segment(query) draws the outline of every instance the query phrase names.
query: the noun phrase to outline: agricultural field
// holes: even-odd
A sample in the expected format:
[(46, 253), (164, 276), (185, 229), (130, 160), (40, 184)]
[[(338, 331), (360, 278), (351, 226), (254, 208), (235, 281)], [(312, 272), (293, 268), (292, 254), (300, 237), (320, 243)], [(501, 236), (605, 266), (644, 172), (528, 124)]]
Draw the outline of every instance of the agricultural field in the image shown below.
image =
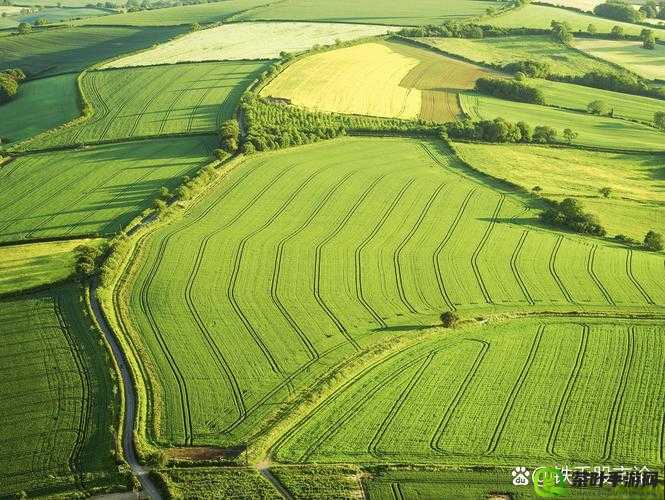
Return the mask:
[[(21, 85), (17, 99), (11, 101), (0, 107), (0, 139), (2, 144), (10, 143), (23, 140), (65, 123), (75, 118), (80, 112), (78, 102), (76, 82), (76, 74), (71, 73), (29, 81)], [(39, 116), (39, 120), (35, 120), (35, 115)]]
[(83, 235), (112, 235), (125, 226), (143, 210), (150, 207), (162, 187), (173, 188), (182, 176), (191, 174), (210, 161), (210, 153), (214, 143), (209, 135), (104, 145), (75, 151), (67, 150), (21, 156), (0, 168), (0, 177), (3, 187), (3, 197), (0, 201), (0, 242), (28, 240), (43, 238), (66, 237), (74, 238)]
[(553, 41), (549, 35), (531, 35), (523, 36), (489, 37), (482, 39), (443, 38), (429, 38), (419, 39), (439, 49), (477, 62), (501, 66), (513, 62), (525, 60), (534, 60), (549, 63), (552, 73), (564, 75), (581, 75), (595, 70), (616, 72), (616, 68), (608, 63), (604, 63), (563, 45)]
[(110, 12), (102, 9), (85, 7), (81, 8), (63, 7), (51, 7), (47, 8), (43, 8), (37, 11), (29, 14), (21, 15), (16, 18), (17, 23), (24, 22), (34, 24), (37, 20), (42, 19), (46, 20), (50, 24), (55, 24), (75, 20), (84, 19), (108, 15)]
[[(149, 376), (151, 407), (161, 409), (159, 416), (148, 415), (150, 431), (159, 443), (234, 445), (266, 431), (262, 428), (276, 410), (273, 403), (280, 400), (297, 415), (290, 392), (311, 383), (327, 367), (404, 331), (431, 333), (435, 343), (442, 337), (428, 326), (437, 324), (438, 313), (445, 307), (472, 314), (514, 310), (608, 310), (620, 305), (628, 310), (653, 311), (665, 302), (663, 257), (605, 243), (543, 230), (516, 193), (498, 191), (476, 180), (443, 144), (416, 140), (415, 139), (344, 139), (270, 154), (247, 162), (231, 171), (219, 188), (181, 220), (152, 234), (141, 247), (140, 260), (116, 297), (117, 303), (128, 303), (121, 310), (122, 327), (147, 356), (144, 369)], [(307, 436), (315, 440), (324, 435), (311, 429)], [(202, 380), (201, 369), (210, 375)]]
[(612, 28), (617, 25), (621, 26), (626, 34), (639, 35), (644, 27), (639, 25), (606, 19), (589, 14), (585, 14), (554, 7), (530, 4), (522, 8), (512, 10), (493, 18), (487, 18), (483, 20), (485, 24), (500, 27), (521, 27), (543, 29), (550, 29), (552, 21), (567, 22), (574, 31), (586, 31), (590, 23), (597, 27), (598, 33), (610, 33)]
[(610, 149), (623, 150), (665, 152), (665, 145), (663, 133), (649, 126), (615, 118), (591, 115), (585, 112), (572, 112), (539, 105), (515, 102), (467, 92), (460, 95), (462, 107), (466, 115), (474, 119), (491, 119), (502, 117), (511, 122), (523, 121), (533, 126), (546, 125), (558, 130), (560, 142), (565, 142), (561, 134), (565, 128), (572, 128), (579, 136), (571, 142), (573, 144)]
[(586, 112), (589, 103), (599, 100), (605, 103), (614, 117), (640, 122), (652, 125), (655, 113), (663, 111), (665, 107), (665, 101), (652, 98), (630, 95), (588, 87), (560, 82), (536, 79), (529, 79), (525, 83), (542, 91), (547, 105)]
[(177, 134), (188, 134), (215, 133), (223, 121), (231, 117), (245, 88), (259, 75), (264, 67), (263, 63), (237, 61), (199, 64), (174, 65), (94, 71), (86, 73), (82, 80), (82, 88), (93, 109), (92, 116), (72, 126), (55, 130), (22, 145), (18, 149), (38, 149), (73, 144), (88, 144), (122, 139)]
[(286, 466), (274, 465), (269, 468), (274, 477), (296, 498), (314, 498), (325, 500), (363, 498), (362, 484), (361, 480), (368, 475), (357, 466), (349, 465), (310, 465), (303, 467), (290, 465)]
[(288, 99), (294, 104), (322, 111), (411, 119), (416, 118), (441, 122), (454, 119), (461, 114), (456, 91), (473, 88), (477, 78), (491, 74), (489, 70), (403, 43), (391, 42), (375, 43), (371, 42), (309, 56), (295, 62), (261, 90), (261, 95)]
[(217, 468), (213, 467), (195, 467), (193, 468), (173, 468), (165, 469), (157, 473), (168, 491), (172, 498), (249, 498), (277, 500), (282, 498), (268, 481), (260, 475), (254, 467)]
[(355, 22), (375, 24), (414, 26), (416, 25), (439, 24), (447, 20), (458, 20), (484, 15), (487, 9), (501, 7), (501, 3), (479, 0), (418, 0), (408, 3), (398, 0), (382, 0), (378, 9), (376, 0), (337, 0), (333, 2), (312, 2), (308, 0), (288, 0), (283, 2), (271, 2), (265, 6), (249, 10), (234, 17), (234, 20), (248, 21), (261, 20), (346, 22)]
[(0, 246), (0, 296), (6, 293), (14, 293), (65, 280), (73, 274), (76, 256), (73, 250), (80, 245), (90, 245), (97, 246), (100, 240), (78, 239), (58, 241)]
[(604, 3), (604, 0), (547, 0), (542, 3), (550, 4), (556, 6), (560, 6), (579, 9), (590, 12), (593, 12), (594, 8), (598, 5)]
[(656, 45), (654, 50), (647, 50), (643, 48), (641, 42), (608, 40), (597, 40), (590, 39), (575, 41), (575, 47), (594, 56), (624, 67), (633, 72), (647, 79), (665, 80), (665, 46), (661, 45)]
[(91, 493), (107, 487), (126, 488), (128, 478), (120, 475), (115, 465), (113, 436), (109, 430), (116, 418), (111, 374), (106, 353), (100, 338), (83, 311), (81, 290), (74, 286), (67, 286), (36, 294), (0, 300), (0, 337), (2, 341), (2, 380), (0, 387), (3, 424), (0, 428), (0, 440), (5, 451), (0, 458), (0, 496), (9, 497), (23, 492), (31, 497), (55, 495), (61, 492), (74, 491)]
[(401, 28), (371, 25), (291, 22), (271, 23), (267, 22), (228, 24), (192, 33), (146, 51), (110, 62), (103, 67), (121, 67), (221, 60), (278, 59), (281, 52), (298, 53), (307, 50), (316, 45), (333, 45), (337, 40), (344, 41), (384, 34), (390, 30), (396, 31)]

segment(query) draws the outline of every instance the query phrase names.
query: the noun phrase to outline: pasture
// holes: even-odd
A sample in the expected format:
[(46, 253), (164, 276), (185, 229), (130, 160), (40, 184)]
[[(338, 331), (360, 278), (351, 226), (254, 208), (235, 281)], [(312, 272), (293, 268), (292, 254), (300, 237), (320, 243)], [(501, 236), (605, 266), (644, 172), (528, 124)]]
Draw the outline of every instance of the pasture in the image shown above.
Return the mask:
[(174, 188), (184, 175), (190, 175), (210, 160), (210, 152), (216, 142), (209, 135), (106, 145), (74, 151), (62, 151), (21, 156), (0, 168), (0, 180), (3, 186), (3, 195), (0, 199), (0, 242), (59, 237), (74, 237), (82, 235), (111, 235), (119, 231), (143, 210), (151, 206), (161, 187)]
[(657, 44), (654, 50), (647, 50), (642, 47), (642, 42), (624, 40), (620, 41), (610, 40), (579, 39), (575, 41), (575, 47), (594, 56), (624, 67), (646, 79), (652, 79), (665, 80), (665, 46)]
[[(455, 334), (436, 335), (368, 367), (334, 391), (288, 431), (278, 443), (276, 458), (291, 462), (357, 462), (383, 460), (400, 463), (408, 462), (491, 463), (514, 467), (515, 460), (546, 464), (561, 458), (578, 463), (645, 463), (653, 468), (663, 464), (663, 444), (659, 438), (665, 413), (665, 390), (660, 374), (665, 367), (662, 321), (641, 321), (539, 318), (458, 329)], [(643, 398), (646, 389), (654, 398)]]
[(458, 55), (477, 62), (500, 65), (525, 60), (533, 60), (549, 63), (552, 73), (564, 75), (581, 75), (590, 71), (598, 70), (605, 71), (617, 71), (612, 65), (598, 61), (566, 46), (553, 41), (549, 35), (522, 36), (490, 37), (481, 39), (445, 38), (425, 38), (421, 40), (449, 53)]
[[(13, 100), (0, 106), (0, 138), (3, 145), (8, 142), (15, 142), (31, 137), (67, 122), (79, 115), (79, 109), (76, 82), (76, 74), (65, 74), (24, 82), (20, 87), (18, 96)], [(38, 121), (35, 116), (39, 117)]]
[(294, 53), (305, 51), (316, 45), (334, 45), (336, 40), (345, 41), (371, 36), (384, 34), (390, 29), (396, 31), (400, 28), (371, 25), (293, 22), (272, 23), (268, 22), (228, 24), (195, 32), (158, 46), (152, 49), (107, 63), (104, 67), (120, 67), (207, 61), (216, 60), (278, 59), (281, 52)]
[(73, 126), (53, 131), (20, 146), (20, 149), (38, 149), (70, 144), (82, 144), (131, 138), (185, 133), (190, 134), (215, 133), (223, 121), (231, 117), (245, 88), (259, 75), (265, 64), (256, 62), (237, 61), (119, 69), (87, 72), (83, 78), (82, 88), (93, 109), (92, 117)]
[(118, 474), (113, 455), (114, 443), (109, 427), (114, 425), (116, 410), (107, 355), (98, 335), (85, 314), (81, 291), (73, 285), (19, 298), (0, 300), (0, 337), (3, 347), (0, 389), (3, 424), (0, 428), (0, 438), (5, 452), (0, 457), (0, 496), (9, 497), (23, 491), (30, 496), (51, 496), (64, 491), (92, 492), (97, 488), (115, 484), (126, 485), (127, 480)]
[(593, 115), (587, 113), (561, 110), (546, 106), (510, 101), (473, 93), (462, 93), (461, 102), (465, 114), (473, 119), (492, 119), (500, 117), (512, 122), (523, 121), (533, 126), (547, 125), (558, 131), (559, 141), (564, 142), (562, 131), (569, 127), (579, 134), (571, 143), (573, 144), (610, 149), (665, 152), (665, 145), (663, 133), (649, 126), (620, 119)]
[(72, 240), (0, 246), (0, 295), (11, 292), (16, 292), (64, 280), (71, 276), (74, 272), (75, 258), (74, 249), (80, 245), (99, 245), (99, 240), (84, 240)]
[(456, 90), (474, 88), (476, 79), (490, 73), (482, 68), (403, 43), (389, 42), (372, 42), (312, 55), (296, 61), (262, 89), (261, 95), (285, 98), (298, 105), (322, 111), (410, 119), (419, 118), (440, 122), (456, 119), (460, 114)]
[[(618, 25), (624, 28), (624, 34), (639, 35), (644, 26), (606, 19), (589, 14), (585, 14), (554, 7), (531, 4), (494, 17), (484, 19), (483, 22), (489, 25), (500, 27), (521, 27), (543, 29), (551, 29), (551, 21), (566, 22), (572, 27), (573, 31), (586, 31), (590, 23), (597, 27), (598, 33), (610, 33), (613, 26)], [(658, 37), (658, 29), (656, 34)]]
[(264, 6), (253, 9), (235, 16), (234, 20), (250, 21), (257, 20), (312, 21), (341, 22), (355, 22), (373, 24), (396, 25), (410, 26), (415, 25), (440, 24), (447, 20), (459, 20), (483, 15), (488, 8), (496, 8), (502, 5), (492, 1), (474, 0), (418, 0), (407, 3), (400, 0), (344, 0), (337, 0), (333, 2), (312, 2), (308, 0), (288, 0), (284, 2), (272, 2)]
[(655, 113), (665, 110), (665, 101), (658, 99), (625, 94), (578, 85), (539, 79), (529, 79), (525, 83), (542, 91), (547, 105), (582, 111), (586, 113), (588, 104), (597, 100), (603, 101), (613, 113), (614, 117), (643, 122), (652, 125)]
[[(432, 334), (433, 343), (450, 338), (431, 329), (442, 310), (454, 309), (464, 316), (511, 311), (608, 311), (620, 306), (626, 311), (654, 311), (665, 303), (665, 268), (662, 257), (604, 242), (539, 228), (536, 216), (516, 193), (498, 191), (461, 164), (442, 143), (411, 139), (349, 138), (260, 155), (233, 169), (219, 186), (180, 220), (155, 231), (143, 240), (114, 300), (124, 334), (146, 355), (141, 364), (148, 378), (151, 413), (146, 416), (150, 435), (159, 443), (233, 446), (264, 434), (276, 412), (299, 415), (300, 393), (342, 360), (353, 360), (378, 342), (398, 341), (401, 332)], [(495, 356), (506, 356), (517, 345), (506, 341)], [(399, 390), (416, 365), (407, 364), (400, 376)], [(325, 436), (320, 428), (301, 434), (315, 440)], [(280, 457), (294, 458), (290, 445), (282, 448)], [(648, 460), (659, 461), (650, 443)], [(416, 351), (423, 352), (435, 345), (425, 343)], [(353, 388), (362, 391), (365, 385), (352, 383)], [(467, 354), (479, 343), (469, 342)], [(434, 370), (446, 379), (443, 368)]]
[(186, 30), (180, 27), (166, 28), (99, 27), (78, 27), (54, 29), (34, 32), (28, 35), (0, 37), (0, 70), (8, 68), (20, 68), (30, 77), (34, 77), (78, 72), (92, 64), (114, 56), (150, 47), (154, 44), (166, 41)]

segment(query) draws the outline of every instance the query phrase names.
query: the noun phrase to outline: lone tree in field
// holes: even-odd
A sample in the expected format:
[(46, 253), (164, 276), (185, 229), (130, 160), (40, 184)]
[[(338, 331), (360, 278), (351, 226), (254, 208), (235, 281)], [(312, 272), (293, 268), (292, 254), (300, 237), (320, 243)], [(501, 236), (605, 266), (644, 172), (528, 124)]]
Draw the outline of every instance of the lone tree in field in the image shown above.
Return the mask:
[(654, 50), (656, 45), (656, 39), (654, 34), (651, 29), (643, 29), (641, 33), (640, 38), (643, 43), (643, 48), (651, 50)]
[(647, 250), (657, 252), (662, 251), (665, 246), (663, 235), (651, 230), (646, 233), (643, 243), (643, 247)]
[(538, 185), (537, 185), (532, 188), (532, 192), (534, 192), (537, 196), (541, 191), (542, 193), (542, 188)]
[(663, 131), (665, 131), (665, 112), (656, 112), (654, 115), (654, 125), (658, 128)]
[(597, 33), (597, 29), (595, 25), (593, 24), (589, 24), (587, 30), (588, 33), (593, 35)]
[(193, 31), (198, 31), (202, 29), (201, 25), (199, 23), (195, 22), (190, 27), (190, 31), (195, 32)]
[(564, 138), (569, 144), (578, 137), (578, 133), (569, 128), (565, 128), (563, 132), (563, 136)]
[(18, 25), (18, 33), (21, 34), (27, 34), (31, 33), (32, 29), (32, 26), (27, 23), (23, 22)]
[(567, 45), (571, 43), (574, 39), (571, 28), (569, 24), (565, 22), (551, 21), (552, 32), (552, 36), (553, 40)]
[(603, 115), (608, 114), (609, 110), (607, 103), (601, 100), (594, 100), (587, 105), (587, 109), (589, 113), (597, 115)]
[(599, 188), (599, 192), (604, 198), (608, 198), (610, 197), (612, 193), (612, 189), (609, 187), (604, 187), (600, 189)]
[(446, 311), (441, 314), (440, 318), (443, 326), (447, 328), (454, 328), (459, 320), (459, 316), (455, 312), (451, 311)]

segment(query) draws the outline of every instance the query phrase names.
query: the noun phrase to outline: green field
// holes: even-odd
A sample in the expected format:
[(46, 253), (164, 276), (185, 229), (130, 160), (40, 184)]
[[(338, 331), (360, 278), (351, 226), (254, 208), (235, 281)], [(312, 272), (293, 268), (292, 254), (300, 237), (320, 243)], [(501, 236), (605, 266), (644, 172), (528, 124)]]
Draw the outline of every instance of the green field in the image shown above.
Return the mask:
[[(473, 93), (462, 93), (461, 102), (464, 112), (473, 119), (492, 119), (500, 117), (512, 122), (525, 121), (533, 126), (544, 125), (552, 127), (558, 131), (560, 141), (564, 142), (562, 131), (566, 128), (572, 128), (579, 136), (571, 143), (582, 145), (609, 149), (643, 151), (665, 151), (665, 135), (654, 128), (641, 124), (615, 118), (595, 116), (584, 112), (576, 112), (560, 110), (551, 107), (505, 100)], [(577, 87), (573, 94), (578, 94)]]
[(447, 52), (461, 56), (474, 61), (502, 65), (512, 62), (526, 60), (534, 60), (549, 63), (552, 73), (566, 75), (580, 75), (595, 70), (604, 70), (617, 71), (612, 65), (596, 60), (568, 47), (553, 41), (549, 35), (533, 35), (531, 36), (512, 36), (478, 39), (446, 38), (427, 38), (423, 41)]
[(19, 68), (32, 77), (77, 72), (92, 64), (114, 56), (150, 47), (154, 44), (163, 42), (185, 31), (183, 27), (160, 28), (103, 27), (79, 27), (55, 29), (35, 32), (29, 35), (0, 37), (0, 69), (11, 68)]
[(665, 46), (659, 44), (652, 50), (647, 50), (643, 48), (641, 42), (631, 41), (592, 40), (579, 40), (575, 42), (575, 47), (594, 56), (622, 66), (646, 79), (652, 79), (665, 80)]
[(74, 271), (75, 257), (73, 250), (79, 245), (97, 245), (100, 240), (68, 240), (60, 241), (4, 246), (0, 246), (0, 295), (7, 293), (13, 293), (64, 280), (72, 275)]
[(167, 487), (171, 498), (201, 499), (210, 498), (226, 499), (227, 498), (266, 499), (277, 500), (282, 498), (268, 481), (262, 477), (255, 468), (243, 467), (224, 468), (206, 467), (196, 467), (192, 468), (175, 468), (165, 469), (157, 473)]
[(613, 112), (613, 116), (620, 118), (652, 124), (655, 113), (665, 111), (665, 101), (652, 98), (630, 95), (559, 82), (536, 79), (530, 79), (526, 83), (531, 86), (538, 88), (543, 92), (547, 105), (583, 111), (587, 112), (587, 105), (593, 101), (600, 100), (606, 103)]
[(96, 17), (102, 17), (108, 15), (109, 11), (96, 8), (91, 8), (85, 7), (81, 8), (61, 7), (51, 7), (42, 9), (35, 13), (19, 16), (16, 21), (33, 24), (40, 19), (45, 19), (49, 24), (53, 24), (80, 19)]
[(308, 498), (324, 500), (363, 498), (361, 478), (367, 477), (358, 466), (342, 465), (317, 465), (313, 464), (305, 467), (275, 465), (270, 467), (271, 474), (296, 498)]
[(447, 20), (473, 17), (483, 15), (489, 7), (495, 8), (502, 5), (496, 2), (477, 0), (418, 0), (408, 3), (398, 0), (337, 0), (333, 2), (314, 2), (307, 0), (289, 0), (281, 2), (273, 2), (266, 6), (257, 8), (236, 16), (234, 20), (303, 20), (337, 22), (357, 22), (373, 24), (408, 25), (440, 24)]
[(36, 149), (71, 144), (82, 144), (138, 137), (165, 135), (177, 133), (214, 133), (223, 121), (231, 117), (245, 88), (259, 75), (264, 63), (238, 61), (179, 65), (173, 65), (88, 72), (83, 78), (82, 88), (94, 111), (90, 118), (73, 126), (54, 131), (20, 146), (20, 149)]
[(125, 482), (118, 475), (113, 455), (114, 443), (109, 427), (114, 425), (116, 411), (108, 358), (97, 332), (93, 330), (85, 314), (80, 289), (70, 286), (34, 295), (0, 301), (0, 337), (3, 345), (0, 389), (3, 424), (0, 428), (0, 439), (4, 452), (0, 458), (0, 496), (5, 497), (24, 491), (31, 497), (39, 495), (47, 497), (61, 491), (94, 491), (96, 487)]
[(208, 136), (199, 136), (106, 145), (77, 151), (62, 151), (21, 156), (0, 168), (0, 177), (6, 197), (0, 204), (0, 242), (40, 238), (97, 234), (110, 235), (117, 232), (153, 202), (162, 186), (173, 187), (179, 183), (182, 176), (193, 173), (210, 160), (209, 154), (215, 143), (214, 139)]
[(66, 74), (26, 82), (21, 85), (17, 98), (1, 106), (0, 107), (0, 136), (2, 143), (19, 141), (38, 134), (44, 131), (67, 122), (79, 115), (79, 109), (75, 74)]
[[(643, 26), (601, 18), (593, 15), (580, 13), (554, 7), (531, 4), (519, 9), (514, 10), (496, 17), (484, 19), (483, 23), (499, 27), (522, 27), (544, 29), (550, 29), (552, 21), (566, 22), (572, 27), (573, 31), (586, 31), (589, 24), (594, 24), (598, 32), (609, 33), (614, 25), (618, 25), (624, 28), (624, 33), (634, 35), (640, 35)], [(656, 27), (656, 35), (659, 36), (660, 30)]]
[[(437, 323), (441, 309), (457, 309), (462, 314), (492, 313), (513, 310), (613, 310), (617, 305), (643, 313), (665, 304), (663, 257), (590, 240), (543, 230), (521, 200), (476, 181), (442, 144), (405, 139), (346, 139), (260, 156), (231, 171), (225, 182), (183, 219), (156, 232), (142, 243), (131, 277), (117, 293), (115, 301), (125, 332), (147, 355), (143, 363), (149, 380), (152, 414), (147, 416), (149, 433), (158, 443), (235, 445), (262, 433), (279, 400), (292, 412), (299, 399), (288, 395), (316, 381), (329, 367), (378, 342), (399, 338), (402, 331), (416, 331)], [(507, 355), (508, 345), (496, 355)], [(310, 439), (323, 434), (311, 431)]]

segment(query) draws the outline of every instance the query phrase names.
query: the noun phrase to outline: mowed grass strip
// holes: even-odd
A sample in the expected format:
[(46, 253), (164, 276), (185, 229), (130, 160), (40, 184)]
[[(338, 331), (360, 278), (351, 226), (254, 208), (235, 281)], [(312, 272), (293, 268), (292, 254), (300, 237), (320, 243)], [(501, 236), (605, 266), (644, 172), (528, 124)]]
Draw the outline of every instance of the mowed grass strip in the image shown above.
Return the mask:
[(460, 113), (456, 90), (473, 88), (476, 79), (489, 72), (478, 67), (403, 43), (389, 42), (367, 43), (310, 56), (295, 62), (273, 80), (261, 91), (261, 95), (286, 98), (294, 104), (324, 111), (409, 119), (419, 118), (435, 121), (454, 120)]
[(3, 165), (0, 171), (3, 187), (3, 195), (0, 199), (0, 242), (97, 234), (110, 235), (119, 230), (144, 209), (150, 207), (162, 186), (173, 187), (179, 183), (182, 176), (192, 173), (210, 160), (210, 150), (215, 146), (214, 137), (201, 136), (190, 138), (179, 138), (107, 145), (76, 151), (64, 151), (23, 156)]
[(82, 87), (94, 110), (90, 118), (73, 126), (53, 131), (21, 145), (20, 150), (40, 149), (63, 145), (91, 143), (146, 136), (192, 133), (214, 133), (225, 119), (231, 117), (244, 90), (260, 73), (264, 63), (239, 61), (227, 62), (157, 66), (148, 68), (132, 68), (89, 72), (83, 77)]
[[(659, 428), (663, 419), (663, 391), (655, 399), (640, 397), (641, 387), (650, 384), (662, 389), (662, 359), (654, 363), (663, 347), (663, 330), (658, 321), (585, 320), (573, 322), (546, 318), (539, 320), (521, 320), (482, 327), (477, 326), (424, 341), (366, 369), (359, 377), (339, 388), (301, 419), (286, 435), (276, 451), (276, 458), (290, 462), (362, 462), (373, 461), (442, 463), (446, 460), (477, 465), (480, 457), (484, 464), (511, 465), (516, 459), (546, 461), (562, 455), (582, 461), (609, 460), (628, 463), (663, 464)], [(533, 439), (523, 440), (525, 433)]]
[[(630, 256), (636, 283), (616, 293), (629, 280), (625, 266), (611, 274), (595, 275), (605, 264), (628, 258), (627, 249), (538, 228), (535, 214), (529, 215), (521, 201), (466, 176), (471, 174), (442, 143), (405, 139), (349, 138), (255, 156), (229, 173), (227, 179), (181, 221), (164, 227), (147, 238), (129, 278), (117, 292), (116, 301), (127, 300), (127, 308), (119, 307), (121, 322), (134, 341), (145, 347), (147, 372), (154, 390), (149, 395), (161, 412), (153, 432), (159, 442), (201, 445), (205, 444), (236, 445), (264, 430), (268, 417), (278, 410), (271, 403), (282, 400), (324, 374), (330, 365), (383, 338), (382, 332), (399, 332), (436, 324), (441, 310), (475, 311), (548, 310), (614, 310), (616, 304), (644, 312), (665, 303), (663, 284), (645, 277), (652, 271), (665, 279), (662, 257), (636, 251)], [(419, 370), (418, 365), (405, 365), (404, 384)], [(587, 264), (594, 250), (594, 266)]]
[(338, 40), (345, 41), (370, 36), (384, 34), (390, 30), (395, 31), (400, 28), (373, 25), (325, 23), (289, 22), (272, 23), (268, 22), (248, 22), (229, 24), (194, 32), (146, 51), (110, 62), (105, 67), (122, 67), (172, 63), (219, 60), (266, 59), (278, 59), (281, 52), (298, 53), (317, 45), (332, 45)]
[(8, 68), (19, 68), (32, 77), (78, 72), (96, 62), (124, 53), (146, 48), (165, 41), (185, 31), (183, 27), (163, 28), (101, 27), (72, 27), (34, 32), (29, 35), (0, 37), (0, 53), (4, 56), (0, 60), (0, 70)]
[(78, 101), (76, 82), (76, 74), (66, 74), (22, 83), (16, 98), (0, 107), (0, 137), (3, 143), (19, 141), (28, 138), (72, 120), (80, 113)]
[(617, 71), (614, 66), (592, 58), (552, 40), (550, 35), (525, 35), (521, 36), (489, 37), (481, 39), (443, 38), (431, 38), (419, 39), (433, 46), (450, 53), (458, 55), (474, 61), (500, 65), (523, 60), (534, 60), (548, 63), (553, 73), (567, 75), (580, 75), (594, 70), (609, 71)]
[(63, 280), (73, 275), (76, 258), (74, 250), (78, 245), (89, 245), (96, 246), (102, 240), (79, 239), (81, 240), (72, 240), (4, 246), (0, 246), (0, 294), (20, 291)]
[(79, 494), (84, 480), (87, 488), (117, 484), (117, 469), (112, 452), (114, 448), (115, 400), (107, 356), (100, 338), (83, 312), (84, 305), (81, 290), (73, 286), (52, 289), (47, 292), (0, 301), (0, 337), (3, 345), (0, 389), (3, 424), (0, 428), (0, 439), (6, 452), (0, 458), (0, 495), (10, 497), (23, 490), (28, 496), (51, 496), (57, 493)]
[(489, 7), (497, 7), (495, 2), (472, 0), (415, 0), (408, 4), (398, 0), (339, 0), (332, 2), (313, 2), (306, 0), (290, 0), (283, 2), (273, 2), (266, 5), (237, 15), (234, 20), (303, 20), (337, 22), (353, 22), (388, 25), (413, 25), (440, 24), (447, 20), (468, 18), (483, 15)]
[(647, 79), (665, 80), (665, 46), (657, 44), (653, 50), (643, 49), (642, 42), (623, 40), (619, 41), (613, 40), (605, 40), (581, 39), (575, 41), (574, 47), (594, 56), (624, 67)]
[(565, 142), (562, 133), (564, 129), (570, 128), (579, 134), (572, 142), (573, 144), (610, 149), (660, 152), (665, 150), (664, 134), (653, 127), (616, 118), (596, 116), (583, 112), (560, 110), (551, 107), (505, 100), (474, 93), (462, 93), (461, 103), (466, 115), (474, 119), (493, 119), (500, 117), (513, 122), (524, 121), (533, 127), (541, 125), (549, 126), (557, 130), (559, 142)]

